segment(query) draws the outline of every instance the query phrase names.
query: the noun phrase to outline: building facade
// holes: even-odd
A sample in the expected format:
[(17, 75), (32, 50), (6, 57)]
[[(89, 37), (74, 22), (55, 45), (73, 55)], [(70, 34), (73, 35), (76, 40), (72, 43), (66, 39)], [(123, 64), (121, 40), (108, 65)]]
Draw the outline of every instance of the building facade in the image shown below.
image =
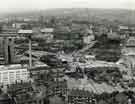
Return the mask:
[(22, 81), (27, 82), (28, 80), (29, 72), (28, 72), (26, 67), (22, 67), (19, 63), (18, 65), (10, 65), (6, 66), (2, 65), (0, 67), (0, 84), (3, 85), (12, 84), (16, 82), (21, 82)]
[(0, 64), (10, 64), (15, 62), (15, 53), (14, 42), (14, 38), (6, 37), (0, 37)]

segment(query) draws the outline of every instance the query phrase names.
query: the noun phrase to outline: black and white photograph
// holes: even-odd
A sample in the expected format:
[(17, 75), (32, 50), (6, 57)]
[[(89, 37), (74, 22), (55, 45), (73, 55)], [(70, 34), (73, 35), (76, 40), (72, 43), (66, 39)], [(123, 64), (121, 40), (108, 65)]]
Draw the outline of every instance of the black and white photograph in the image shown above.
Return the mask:
[(1, 0), (0, 5), (0, 104), (135, 104), (135, 0)]

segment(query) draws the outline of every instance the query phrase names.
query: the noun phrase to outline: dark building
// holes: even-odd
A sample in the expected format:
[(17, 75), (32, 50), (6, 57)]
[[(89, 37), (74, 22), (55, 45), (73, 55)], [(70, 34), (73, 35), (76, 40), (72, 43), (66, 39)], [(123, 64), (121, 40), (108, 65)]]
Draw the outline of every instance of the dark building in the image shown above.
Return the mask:
[(68, 98), (68, 103), (71, 104), (96, 104), (96, 101), (93, 95), (94, 94), (87, 91), (76, 89), (71, 89), (73, 90), (69, 91)]
[(0, 64), (8, 64), (16, 62), (15, 61), (15, 56), (14, 43), (14, 38), (2, 37), (0, 39)]
[(92, 50), (95, 55), (97, 60), (107, 61), (110, 62), (114, 62), (118, 61), (121, 55), (121, 48), (120, 43), (121, 45), (121, 40), (119, 39), (108, 38), (106, 34), (102, 34), (102, 36), (100, 36), (96, 37), (97, 42), (96, 43), (92, 48)]
[(63, 40), (63, 44), (62, 42), (63, 46), (63, 50), (66, 52), (70, 52), (74, 50), (81, 49), (83, 46), (83, 36), (81, 32), (81, 30), (75, 30), (71, 29), (68, 27), (61, 27), (57, 29), (54, 31), (54, 39), (57, 40)]
[(1, 94), (0, 97), (0, 104), (14, 104), (12, 100), (11, 100), (7, 94)]
[(4, 56), (4, 39), (2, 38), (0, 38), (0, 64), (4, 64), (5, 63)]
[(4, 46), (5, 60), (6, 65), (7, 64), (14, 63), (15, 59), (15, 55), (14, 44), (14, 39), (12, 38), (5, 38), (4, 41)]

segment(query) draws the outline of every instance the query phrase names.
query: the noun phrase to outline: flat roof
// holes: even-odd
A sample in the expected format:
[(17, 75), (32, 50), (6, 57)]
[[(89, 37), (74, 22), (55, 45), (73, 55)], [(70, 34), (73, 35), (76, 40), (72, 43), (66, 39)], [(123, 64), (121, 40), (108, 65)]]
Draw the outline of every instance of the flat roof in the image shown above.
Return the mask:
[(18, 34), (32, 34), (34, 32), (31, 30), (20, 30), (19, 29)]
[(27, 69), (27, 65), (22, 66), (21, 64), (13, 64), (9, 65), (0, 65), (0, 71), (6, 70), (4, 71), (8, 70), (12, 70), (23, 69)]
[(114, 92), (115, 91), (119, 91), (120, 92), (125, 90), (119, 86), (116, 86), (114, 87), (105, 83), (99, 84), (92, 80), (83, 79), (79, 79), (79, 81), (77, 78), (77, 80), (73, 78), (69, 78), (67, 81), (68, 89), (72, 90), (73, 89), (78, 89), (87, 91), (92, 92), (94, 92), (96, 94), (101, 94), (105, 92), (110, 93)]
[(50, 33), (54, 32), (54, 28), (45, 28), (40, 30), (42, 32)]
[(74, 64), (83, 68), (87, 68), (100, 67), (117, 67), (117, 64), (115, 63), (102, 61), (97, 61), (91, 60), (85, 63), (75, 62)]

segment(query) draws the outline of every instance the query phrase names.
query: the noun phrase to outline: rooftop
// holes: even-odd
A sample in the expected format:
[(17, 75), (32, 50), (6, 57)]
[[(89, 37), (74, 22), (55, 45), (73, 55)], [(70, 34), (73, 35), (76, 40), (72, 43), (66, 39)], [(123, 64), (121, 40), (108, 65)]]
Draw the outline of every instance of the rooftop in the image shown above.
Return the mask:
[(22, 69), (26, 69), (28, 67), (26, 65), (22, 67), (22, 65), (20, 64), (13, 64), (11, 65), (0, 65), (0, 69), (1, 71), (4, 70), (2, 71), (6, 70), (4, 71), (9, 70), (13, 70)]
[(90, 60), (91, 61), (87, 61), (86, 63), (75, 62), (74, 64), (79, 66), (83, 68), (87, 68), (98, 67), (116, 67), (117, 65), (115, 63), (111, 62), (100, 61)]
[(18, 34), (32, 34), (34, 32), (31, 30), (20, 30), (19, 29)]
[(123, 25), (119, 26), (119, 29), (126, 29), (126, 30), (130, 28), (127, 26), (121, 26)]
[(77, 80), (79, 79), (69, 78), (67, 82), (68, 82), (68, 88), (71, 89), (78, 89), (87, 91), (92, 92), (96, 94), (101, 94), (105, 92), (110, 93), (114, 92), (115, 91), (121, 91), (125, 90), (123, 89), (122, 88), (118, 86), (114, 87), (105, 83), (103, 83), (99, 84), (90, 79), (91, 80), (88, 80), (84, 78), (85, 79), (81, 79)]
[[(53, 53), (42, 51), (36, 51), (32, 50), (31, 53), (32, 55), (38, 58), (39, 58), (45, 55), (53, 55)], [(29, 54), (29, 51), (24, 52), (28, 54)]]
[(43, 33), (50, 33), (54, 32), (54, 29), (52, 28), (46, 28), (39, 30)]
[(126, 46), (135, 46), (135, 37), (130, 37), (127, 42)]
[(71, 32), (70, 28), (68, 26), (64, 26), (62, 27), (58, 27), (54, 30), (56, 34), (57, 33), (67, 33)]

